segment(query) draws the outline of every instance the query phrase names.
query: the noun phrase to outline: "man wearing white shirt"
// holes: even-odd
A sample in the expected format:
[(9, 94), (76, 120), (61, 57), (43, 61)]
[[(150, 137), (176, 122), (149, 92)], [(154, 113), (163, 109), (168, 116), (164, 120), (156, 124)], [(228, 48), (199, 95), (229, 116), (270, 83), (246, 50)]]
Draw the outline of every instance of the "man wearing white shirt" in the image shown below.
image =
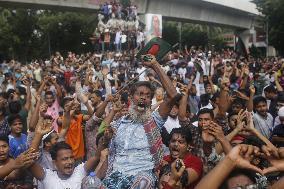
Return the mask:
[[(87, 162), (80, 164), (75, 167), (75, 160), (73, 154), (72, 149), (67, 143), (63, 142), (59, 142), (52, 147), (51, 154), (52, 159), (56, 168), (56, 170), (45, 169), (37, 163), (35, 163), (31, 166), (30, 170), (34, 177), (42, 182), (45, 189), (81, 189), (82, 180), (89, 172), (93, 170), (99, 162), (100, 154), (101, 149), (97, 151), (95, 157), (90, 158)], [(34, 139), (35, 140), (42, 137), (36, 135)]]
[(139, 75), (139, 81), (145, 81), (145, 72), (146, 68), (141, 64), (143, 63), (138, 63), (138, 69), (137, 67), (136, 71)]
[(121, 51), (121, 31), (119, 30), (117, 30), (115, 38), (116, 51), (119, 52)]

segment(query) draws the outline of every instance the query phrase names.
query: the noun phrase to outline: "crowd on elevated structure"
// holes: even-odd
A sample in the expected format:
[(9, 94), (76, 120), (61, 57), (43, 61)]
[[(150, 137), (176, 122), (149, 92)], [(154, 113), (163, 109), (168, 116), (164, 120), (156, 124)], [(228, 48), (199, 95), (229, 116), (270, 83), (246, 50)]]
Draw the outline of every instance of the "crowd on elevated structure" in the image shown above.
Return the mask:
[(128, 7), (124, 7), (118, 2), (115, 1), (111, 2), (107, 2), (100, 6), (98, 17), (98, 24), (91, 38), (92, 42), (94, 45), (94, 49), (96, 52), (113, 51), (120, 52), (126, 50), (132, 50), (136, 48), (140, 49), (144, 46), (145, 36), (144, 29), (145, 26), (140, 21), (139, 17), (137, 13), (137, 6), (131, 3)]

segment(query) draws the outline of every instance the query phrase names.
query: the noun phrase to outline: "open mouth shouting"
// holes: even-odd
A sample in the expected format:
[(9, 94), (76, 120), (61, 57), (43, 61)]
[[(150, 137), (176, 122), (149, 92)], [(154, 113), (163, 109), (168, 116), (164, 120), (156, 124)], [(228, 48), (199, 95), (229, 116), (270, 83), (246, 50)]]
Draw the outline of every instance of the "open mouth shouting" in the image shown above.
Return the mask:
[(145, 102), (141, 101), (139, 101), (137, 105), (137, 110), (140, 111), (145, 111), (146, 110), (146, 106)]
[(180, 152), (178, 148), (176, 147), (172, 147), (170, 151), (171, 153), (172, 158), (179, 158)]

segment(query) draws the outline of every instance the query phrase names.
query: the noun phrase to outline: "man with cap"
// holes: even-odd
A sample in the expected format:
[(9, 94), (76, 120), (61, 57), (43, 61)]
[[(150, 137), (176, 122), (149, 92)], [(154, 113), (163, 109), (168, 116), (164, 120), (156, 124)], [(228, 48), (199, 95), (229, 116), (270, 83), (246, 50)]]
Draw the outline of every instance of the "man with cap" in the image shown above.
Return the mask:
[(273, 131), (272, 135), (271, 140), (274, 145), (278, 147), (284, 147), (284, 107), (281, 107), (278, 112), (279, 120), (280, 120), (280, 124), (276, 126), (273, 130)]

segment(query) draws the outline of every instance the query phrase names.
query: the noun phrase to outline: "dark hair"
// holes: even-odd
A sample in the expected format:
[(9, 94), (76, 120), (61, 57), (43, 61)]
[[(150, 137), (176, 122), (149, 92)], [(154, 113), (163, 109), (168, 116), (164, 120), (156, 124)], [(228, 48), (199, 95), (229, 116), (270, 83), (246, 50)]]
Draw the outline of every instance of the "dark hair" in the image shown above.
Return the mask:
[(203, 108), (201, 109), (200, 109), (197, 115), (198, 117), (203, 114), (210, 114), (211, 118), (214, 119), (214, 115), (213, 110), (207, 108)]
[(277, 93), (277, 89), (272, 85), (270, 85), (264, 88), (264, 92), (273, 93)]
[(11, 114), (8, 118), (7, 120), (9, 125), (11, 126), (15, 120), (19, 120), (23, 123), (22, 117), (18, 114)]
[(202, 94), (200, 97), (200, 101), (198, 107), (200, 108), (205, 106), (209, 104), (210, 100), (210, 95), (208, 94)]
[(56, 160), (58, 151), (63, 150), (72, 150), (71, 146), (65, 142), (63, 141), (61, 142), (56, 143), (51, 149), (50, 152), (52, 160)]
[(102, 98), (102, 92), (98, 90), (93, 91), (93, 93), (98, 97)]
[(231, 106), (233, 106), (233, 104), (237, 104), (242, 106), (242, 108), (245, 108), (245, 101), (240, 98), (236, 98), (235, 101), (234, 99)]
[(19, 102), (21, 101), (13, 101), (9, 103), (9, 110), (11, 114), (17, 114), (21, 111), (22, 107), (21, 103)]
[(67, 103), (73, 100), (73, 98), (71, 97), (64, 97), (62, 100), (62, 106), (63, 106)]
[(155, 89), (154, 88), (151, 84), (150, 82), (146, 81), (139, 81), (137, 82), (132, 86), (130, 90), (130, 94), (133, 96), (137, 89), (138, 88), (142, 86), (144, 86), (150, 89), (151, 93), (151, 98), (153, 98)]
[(282, 95), (278, 95), (277, 100), (277, 102), (281, 102), (284, 103), (284, 94), (280, 94)]
[(192, 142), (192, 134), (190, 130), (191, 129), (189, 129), (185, 127), (179, 127), (181, 128), (176, 128), (172, 129), (171, 133), (170, 134), (170, 140), (174, 134), (179, 134), (185, 139), (188, 144)]
[(9, 146), (9, 140), (8, 136), (4, 135), (0, 135), (0, 141), (6, 142)]
[(45, 143), (51, 142), (52, 136), (55, 132), (54, 130), (53, 132), (48, 135), (43, 141), (43, 147), (45, 147)]
[(266, 99), (262, 96), (256, 96), (253, 100), (253, 104), (255, 109), (255, 106), (262, 102), (267, 103)]
[(54, 96), (53, 92), (51, 91), (46, 91), (45, 94), (45, 96), (50, 95)]
[(222, 184), (220, 188), (223, 189), (228, 189), (228, 180), (234, 177), (243, 175), (249, 178), (252, 182), (256, 183), (256, 179), (255, 176), (256, 176), (255, 172), (252, 171), (247, 169), (241, 169), (237, 168), (239, 169), (234, 169), (229, 175), (226, 179)]

